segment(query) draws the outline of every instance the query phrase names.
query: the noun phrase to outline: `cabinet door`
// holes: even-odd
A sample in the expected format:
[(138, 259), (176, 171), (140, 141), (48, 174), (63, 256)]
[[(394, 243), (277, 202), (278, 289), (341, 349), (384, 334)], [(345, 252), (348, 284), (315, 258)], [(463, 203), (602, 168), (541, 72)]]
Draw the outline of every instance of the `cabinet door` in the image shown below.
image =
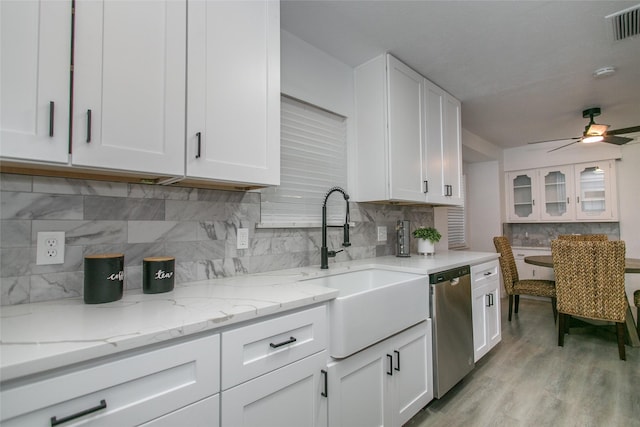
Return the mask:
[(443, 159), (445, 155), (445, 150), (444, 146), (445, 142), (445, 101), (446, 93), (442, 89), (425, 79), (424, 83), (425, 87), (425, 165), (426, 181), (425, 188), (427, 192), (427, 198), (429, 202), (438, 203), (446, 203), (445, 178)]
[(577, 196), (576, 201), (576, 218), (579, 220), (597, 220), (606, 221), (617, 220), (617, 198), (615, 192), (615, 173), (613, 170), (613, 161), (603, 161), (591, 163), (580, 164), (574, 165), (575, 175), (575, 183)]
[(487, 335), (489, 343), (488, 350), (494, 347), (497, 343), (501, 341), (501, 311), (499, 287), (499, 282), (496, 275), (495, 279), (488, 282), (486, 291), (491, 297), (491, 303), (489, 307), (485, 307), (487, 312), (486, 321)]
[(472, 297), (473, 327), (474, 349), (474, 361), (476, 362), (489, 351), (489, 340), (487, 328), (488, 320), (488, 312), (487, 308), (489, 308), (491, 296), (488, 292), (488, 288), (486, 284), (476, 287), (474, 287), (472, 291)]
[(423, 119), (423, 77), (392, 56), (387, 55), (388, 84), (389, 148), (390, 199), (425, 202), (423, 162), (423, 131), (422, 127)]
[(327, 399), (321, 394), (325, 392), (323, 368), (326, 366), (327, 354), (326, 350), (222, 392), (221, 399), (222, 426), (245, 427), (251, 426), (260, 427), (270, 427), (327, 426)]
[(555, 221), (566, 221), (573, 220), (575, 210), (574, 205), (573, 188), (573, 169), (570, 165), (541, 169), (539, 173), (540, 183), (540, 194), (541, 204), (540, 215), (542, 220)]
[(1, 59), (0, 107), (0, 157), (63, 163), (68, 162), (69, 144), (70, 43), (71, 37), (71, 1), (6, 1), (0, 2)]
[(186, 73), (186, 0), (159, 0), (155, 1), (77, 1), (75, 8), (76, 29), (75, 33), (74, 98), (72, 164), (77, 165), (167, 175), (184, 175), (184, 148)]
[(391, 375), (393, 367), (390, 360), (381, 345), (377, 345), (368, 348), (349, 357), (329, 364), (328, 371), (328, 388), (329, 424), (332, 427), (344, 427), (361, 426), (365, 427), (390, 426), (392, 421), (392, 414), (388, 407), (387, 399), (389, 382), (386, 377)]
[(187, 136), (187, 173), (189, 177), (262, 185), (278, 185), (280, 181), (280, 47), (279, 1), (254, 1), (250, 2), (197, 0), (189, 2)]
[(392, 380), (393, 384), (390, 396), (392, 400), (391, 406), (393, 410), (393, 426), (400, 426), (404, 424), (410, 419), (433, 398), (432, 352), (431, 347), (432, 342), (431, 319), (409, 330), (394, 337), (390, 353), (393, 358)]
[(510, 221), (522, 222), (527, 221), (535, 221), (539, 219), (539, 209), (536, 202), (537, 194), (537, 171), (533, 170), (523, 171), (510, 172), (507, 174), (508, 204), (508, 217)]
[(462, 205), (464, 201), (464, 196), (462, 174), (462, 154), (461, 131), (461, 103), (456, 99), (448, 94), (445, 99), (445, 119), (443, 151), (443, 165), (444, 189), (448, 204), (457, 205)]
[(140, 425), (140, 427), (174, 427), (178, 426), (201, 427), (218, 427), (220, 424), (220, 395), (216, 394), (213, 396), (209, 397), (146, 423)]

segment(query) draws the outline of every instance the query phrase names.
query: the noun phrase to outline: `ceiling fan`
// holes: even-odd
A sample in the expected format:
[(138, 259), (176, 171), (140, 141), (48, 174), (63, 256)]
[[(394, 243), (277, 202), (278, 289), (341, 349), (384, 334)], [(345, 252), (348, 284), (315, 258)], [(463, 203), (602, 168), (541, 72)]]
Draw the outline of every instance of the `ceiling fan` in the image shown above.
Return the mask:
[(597, 107), (587, 109), (582, 112), (583, 118), (589, 118), (590, 120), (586, 126), (582, 136), (567, 138), (530, 142), (527, 144), (535, 144), (556, 141), (571, 140), (572, 142), (550, 150), (549, 152), (555, 151), (573, 144), (580, 142), (584, 143), (603, 142), (619, 145), (625, 144), (634, 139), (625, 137), (617, 136), (618, 135), (640, 132), (640, 126), (619, 129), (608, 131), (609, 125), (595, 123), (594, 118), (601, 114), (601, 109)]

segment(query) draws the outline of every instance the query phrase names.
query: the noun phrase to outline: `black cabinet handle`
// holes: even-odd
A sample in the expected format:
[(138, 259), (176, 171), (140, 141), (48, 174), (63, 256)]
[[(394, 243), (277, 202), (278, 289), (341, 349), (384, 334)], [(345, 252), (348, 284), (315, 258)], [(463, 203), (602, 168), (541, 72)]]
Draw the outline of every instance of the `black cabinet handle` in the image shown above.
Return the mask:
[(201, 132), (197, 132), (196, 134), (197, 138), (197, 150), (195, 158), (200, 158), (201, 156)]
[(54, 113), (55, 105), (54, 101), (50, 101), (49, 106), (49, 136), (52, 137), (54, 136)]
[(270, 347), (272, 348), (276, 348), (289, 344), (296, 342), (298, 340), (294, 337), (290, 337), (290, 339), (282, 342), (280, 343), (270, 343)]
[(488, 276), (492, 274), (492, 272), (486, 272), (485, 271), (484, 276)]
[(91, 142), (91, 138), (92, 118), (92, 112), (89, 108), (87, 111), (87, 137), (86, 142), (89, 143)]
[(425, 187), (424, 192), (424, 193), (428, 193), (428, 182), (426, 179), (424, 182)]
[(486, 294), (485, 296), (486, 301), (486, 305), (484, 306), (488, 307), (491, 307), (491, 296), (490, 294)]
[(389, 369), (386, 373), (390, 376), (393, 376), (393, 356), (389, 354), (385, 355), (387, 356), (389, 363)]
[(106, 400), (101, 400), (99, 405), (76, 413), (59, 419), (55, 416), (51, 417), (50, 421), (52, 427), (65, 423), (72, 420), (97, 411), (107, 408)]
[(394, 352), (396, 355), (397, 362), (396, 363), (396, 367), (394, 368), (396, 371), (400, 371), (400, 352), (396, 350), (394, 350)]
[(321, 374), (323, 375), (324, 379), (324, 390), (325, 391), (321, 392), (321, 396), (326, 397), (328, 397), (328, 374), (326, 370), (321, 370)]

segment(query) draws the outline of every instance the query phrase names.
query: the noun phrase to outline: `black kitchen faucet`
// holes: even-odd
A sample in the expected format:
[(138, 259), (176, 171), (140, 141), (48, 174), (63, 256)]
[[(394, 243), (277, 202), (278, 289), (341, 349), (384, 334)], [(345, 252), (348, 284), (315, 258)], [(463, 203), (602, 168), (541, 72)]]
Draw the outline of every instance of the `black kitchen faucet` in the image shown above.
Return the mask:
[(336, 191), (342, 193), (343, 197), (346, 202), (346, 213), (345, 222), (343, 226), (344, 233), (342, 246), (347, 247), (351, 246), (349, 239), (349, 221), (350, 223), (349, 204), (348, 200), (349, 196), (345, 190), (340, 187), (333, 187), (326, 193), (322, 208), (322, 235), (321, 258), (321, 269), (328, 269), (328, 257), (335, 257), (338, 252), (342, 252), (344, 250), (334, 251), (329, 251), (327, 245), (327, 229), (326, 208), (327, 200), (332, 193)]

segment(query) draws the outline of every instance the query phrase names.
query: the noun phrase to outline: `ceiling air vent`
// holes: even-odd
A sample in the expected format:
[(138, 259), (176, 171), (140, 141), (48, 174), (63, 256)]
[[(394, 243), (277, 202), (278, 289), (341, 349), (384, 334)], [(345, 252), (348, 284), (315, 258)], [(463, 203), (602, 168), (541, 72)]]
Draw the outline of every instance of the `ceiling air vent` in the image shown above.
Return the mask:
[(614, 40), (621, 40), (639, 35), (640, 33), (640, 4), (637, 5), (606, 16), (605, 18), (610, 20), (612, 24)]

